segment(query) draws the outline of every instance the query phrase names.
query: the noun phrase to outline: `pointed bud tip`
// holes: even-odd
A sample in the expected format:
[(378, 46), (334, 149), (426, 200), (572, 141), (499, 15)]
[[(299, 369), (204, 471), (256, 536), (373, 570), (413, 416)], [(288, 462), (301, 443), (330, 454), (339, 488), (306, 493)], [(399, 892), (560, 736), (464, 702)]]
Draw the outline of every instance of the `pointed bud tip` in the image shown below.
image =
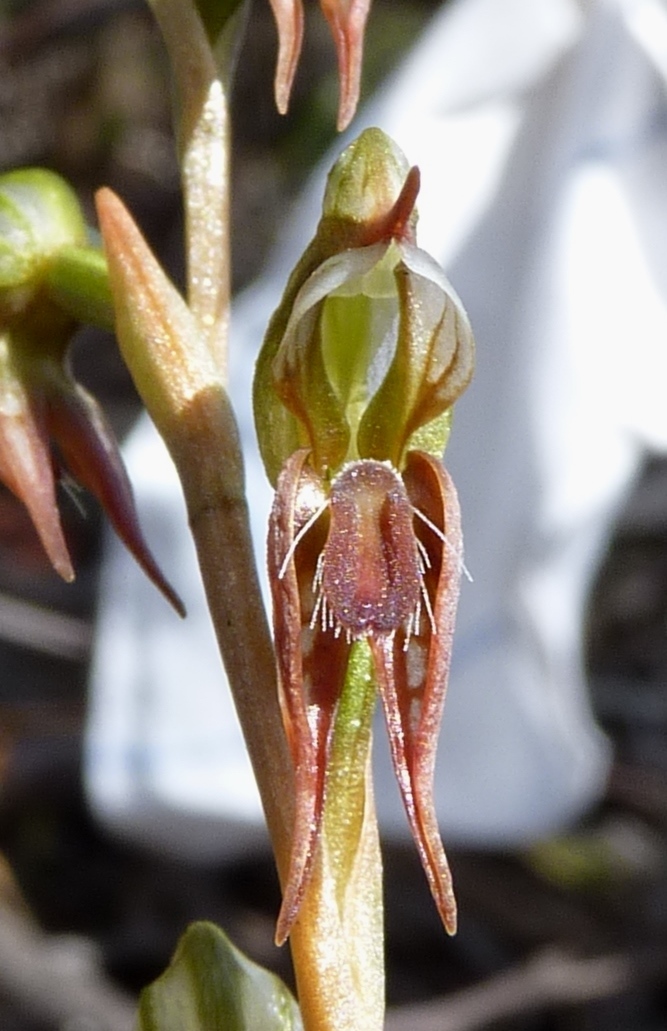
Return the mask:
[(370, 226), (385, 222), (401, 194), (409, 171), (408, 162), (403, 153), (390, 137), (377, 127), (372, 127), (365, 130), (343, 151), (329, 174), (323, 204), (323, 215), (327, 218)]

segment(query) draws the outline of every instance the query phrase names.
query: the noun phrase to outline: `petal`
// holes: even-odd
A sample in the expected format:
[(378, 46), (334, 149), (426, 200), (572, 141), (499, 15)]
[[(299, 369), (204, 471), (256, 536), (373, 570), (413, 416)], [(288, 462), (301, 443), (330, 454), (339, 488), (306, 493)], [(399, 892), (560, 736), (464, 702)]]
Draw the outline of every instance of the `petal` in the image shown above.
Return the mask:
[(287, 111), (292, 87), (301, 50), (303, 36), (304, 16), (301, 0), (270, 0), (278, 32), (279, 48), (274, 84), (276, 105), (279, 112), (284, 115)]
[(375, 662), (379, 690), (385, 712), (394, 767), (415, 842), (443, 923), (450, 934), (456, 931), (456, 908), (450, 872), (440, 835), (433, 797), (434, 768), (438, 736), (446, 693), (462, 559), (462, 547), (458, 501), (452, 481), (439, 462), (425, 453), (411, 451), (403, 478), (412, 503), (429, 523), (415, 516), (415, 528), (428, 559), (424, 573), (425, 587), (431, 600), (433, 624), (423, 615), (419, 631), (407, 639), (403, 631), (369, 639)]
[(141, 532), (132, 490), (115, 437), (95, 399), (78, 385), (72, 383), (69, 389), (63, 388), (50, 395), (46, 404), (46, 420), (49, 432), (58, 446), (67, 467), (75, 479), (96, 497), (104, 509), (118, 535), (144, 571), (181, 616), (186, 615), (183, 603), (162, 573)]
[(330, 26), (338, 57), (340, 92), (337, 127), (340, 132), (347, 127), (353, 118), (358, 104), (363, 53), (364, 30), (370, 7), (370, 0), (321, 0), (321, 8)]
[[(383, 381), (364, 414), (359, 431), (359, 452), (362, 457), (389, 459), (400, 469), (405, 451), (424, 444), (423, 440), (415, 436), (444, 415), (464, 390), (471, 378), (474, 366), (474, 342), (470, 325), (461, 302), (437, 263), (421, 250), (407, 243), (397, 244), (402, 257), (395, 274), (399, 298), (400, 320), (395, 354)], [(433, 446), (438, 457), (444, 449), (448, 427), (443, 419), (441, 437), (436, 437)]]
[[(269, 524), (268, 561), (274, 613), (274, 632), (284, 723), (295, 771), (296, 812), (290, 860), (276, 932), (276, 941), (280, 944), (286, 939), (296, 918), (308, 884), (321, 827), (325, 787), (325, 776), (333, 722), (344, 679), (349, 647), (343, 638), (338, 637), (317, 622), (311, 627), (315, 601), (313, 586), (317, 561), (323, 542), (323, 528), (316, 523), (307, 532), (303, 529), (322, 508), (324, 497), (320, 479), (307, 467), (308, 451), (300, 450), (289, 459), (279, 479)], [(298, 539), (299, 531), (304, 531), (303, 539)]]

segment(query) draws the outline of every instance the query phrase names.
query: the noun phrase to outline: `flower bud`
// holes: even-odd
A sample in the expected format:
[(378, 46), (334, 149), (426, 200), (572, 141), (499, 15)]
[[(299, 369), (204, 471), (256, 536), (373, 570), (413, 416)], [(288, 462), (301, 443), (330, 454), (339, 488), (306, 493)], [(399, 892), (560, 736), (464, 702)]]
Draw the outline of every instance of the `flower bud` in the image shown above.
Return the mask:
[(63, 179), (47, 170), (35, 168), (12, 171), (0, 176), (0, 309), (10, 310), (25, 306), (27, 302), (40, 288), (41, 276), (53, 257), (63, 246), (84, 244), (86, 240), (86, 226), (75, 194)]

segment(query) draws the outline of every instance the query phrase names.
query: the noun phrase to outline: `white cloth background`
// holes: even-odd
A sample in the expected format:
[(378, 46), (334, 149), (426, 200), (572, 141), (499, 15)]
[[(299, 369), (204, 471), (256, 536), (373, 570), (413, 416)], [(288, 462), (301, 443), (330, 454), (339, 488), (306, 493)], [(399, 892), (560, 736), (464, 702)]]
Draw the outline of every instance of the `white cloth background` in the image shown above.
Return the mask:
[[(461, 494), (467, 565), (475, 581), (463, 584), (451, 680), (437, 764), (437, 805), (445, 841), (480, 845), (519, 844), (556, 830), (585, 810), (602, 792), (609, 765), (609, 747), (591, 715), (582, 668), (582, 609), (614, 519), (645, 448), (667, 447), (667, 6), (659, 0), (453, 0), (433, 21), (385, 93), (355, 120), (353, 132), (375, 123), (391, 134), (422, 172), (418, 243), (441, 262), (470, 314), (478, 345), (477, 376), (457, 407), (446, 462)], [(86, 785), (96, 815), (122, 834), (203, 860), (236, 856), (262, 840), (259, 804), (210, 629), (173, 468), (145, 418), (127, 443), (126, 454), (145, 529), (165, 569), (185, 598), (190, 618), (182, 625), (114, 541), (108, 547), (87, 733)], [(255, 450), (249, 400), (254, 357), (285, 279), (318, 220), (325, 166), (297, 210), (263, 279), (240, 298), (233, 315), (231, 390), (242, 426), (258, 559), (261, 569), (270, 492)], [(408, 834), (380, 723), (376, 735), (376, 795), (384, 833)]]

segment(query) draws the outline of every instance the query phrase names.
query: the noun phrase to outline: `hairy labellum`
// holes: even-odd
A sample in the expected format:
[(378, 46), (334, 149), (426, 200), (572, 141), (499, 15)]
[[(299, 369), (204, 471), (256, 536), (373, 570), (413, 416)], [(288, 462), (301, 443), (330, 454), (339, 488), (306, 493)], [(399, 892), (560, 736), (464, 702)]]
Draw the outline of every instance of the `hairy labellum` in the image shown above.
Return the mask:
[(421, 577), (418, 552), (413, 530), (413, 514), (411, 505), (401, 478), (391, 466), (374, 460), (350, 462), (332, 482), (329, 498), (331, 527), (320, 560), (320, 603), (323, 621), (328, 611), (335, 630), (342, 628), (351, 640), (374, 633), (390, 632), (409, 622), (420, 605)]

